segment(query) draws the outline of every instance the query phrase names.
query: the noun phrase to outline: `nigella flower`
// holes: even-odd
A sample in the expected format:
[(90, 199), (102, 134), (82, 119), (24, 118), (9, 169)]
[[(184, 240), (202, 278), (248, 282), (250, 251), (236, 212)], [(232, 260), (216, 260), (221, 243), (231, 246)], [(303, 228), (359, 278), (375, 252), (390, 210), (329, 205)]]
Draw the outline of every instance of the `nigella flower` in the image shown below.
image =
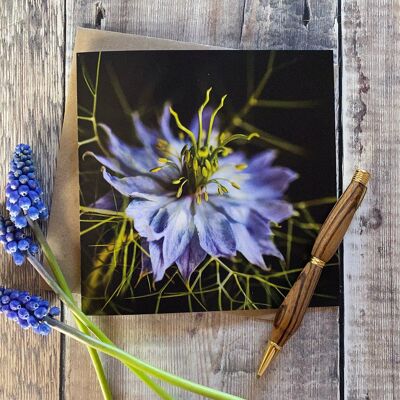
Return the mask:
[(36, 243), (34, 243), (31, 237), (27, 235), (20, 229), (15, 226), (11, 220), (7, 219), (0, 215), (0, 241), (3, 245), (7, 253), (11, 254), (13, 258), (16, 265), (22, 265), (25, 260), (26, 255), (28, 251), (32, 254), (36, 254), (39, 249)]
[[(197, 266), (209, 255), (215, 257), (231, 257), (240, 252), (247, 260), (263, 269), (267, 269), (263, 255), (271, 255), (279, 258), (283, 257), (272, 241), (271, 222), (279, 223), (292, 215), (294, 208), (282, 198), (289, 185), (298, 176), (291, 169), (272, 165), (276, 155), (274, 151), (268, 150), (254, 156), (247, 156), (243, 151), (233, 151), (228, 145), (237, 140), (250, 140), (256, 133), (248, 135), (220, 133), (215, 122), (218, 111), (223, 107), (225, 95), (213, 113), (205, 108), (209, 100), (210, 88), (204, 102), (198, 110), (198, 121), (187, 128), (181, 122), (177, 113), (171, 108), (165, 107), (160, 124), (160, 130), (147, 128), (134, 114), (135, 129), (143, 147), (133, 147), (119, 140), (106, 125), (100, 125), (108, 137), (110, 157), (91, 154), (103, 164), (103, 178), (122, 194), (132, 199), (125, 211), (133, 220), (135, 228), (142, 238), (143, 246), (150, 255), (150, 261), (144, 256), (142, 268), (147, 272), (153, 271), (155, 281), (162, 279), (167, 268), (176, 263), (184, 279), (188, 279)], [(179, 129), (180, 137), (173, 134), (170, 125), (171, 113)], [(107, 169), (111, 170), (120, 176), (112, 175)]]
[(33, 220), (42, 219), (47, 219), (48, 215), (48, 210), (42, 199), (42, 191), (36, 178), (35, 171), (35, 167), (32, 158), (32, 151), (29, 145), (24, 144), (20, 144), (16, 146), (10, 166), (10, 171), (8, 175), (8, 182), (6, 188), (6, 207), (10, 214), (10, 218), (17, 228), (24, 228), (27, 224), (26, 215)]
[(58, 307), (50, 307), (48, 301), (43, 299), (39, 296), (32, 296), (26, 291), (22, 291), (0, 287), (0, 312), (4, 313), (8, 318), (15, 321), (24, 329), (32, 328), (35, 333), (46, 336), (50, 333), (51, 327), (44, 322), (44, 318), (47, 317), (53, 318), (59, 315), (60, 311)]

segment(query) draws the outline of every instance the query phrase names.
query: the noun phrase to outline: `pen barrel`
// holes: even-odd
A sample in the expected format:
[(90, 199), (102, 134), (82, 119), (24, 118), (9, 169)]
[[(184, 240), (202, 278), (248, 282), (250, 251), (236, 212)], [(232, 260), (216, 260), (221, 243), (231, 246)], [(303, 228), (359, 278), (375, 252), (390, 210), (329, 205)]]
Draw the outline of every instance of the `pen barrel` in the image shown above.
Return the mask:
[(352, 181), (349, 185), (346, 190), (338, 200), (336, 204), (329, 214), (321, 228), (314, 245), (311, 254), (315, 257), (326, 263), (333, 257), (341, 243), (350, 224), (356, 211), (366, 192), (366, 184), (370, 175), (365, 171), (357, 170), (353, 177)]
[(310, 261), (306, 265), (302, 271), (278, 310), (274, 320), (271, 341), (282, 347), (291, 336), (295, 333), (302, 321), (305, 313), (308, 307), (321, 274), (322, 268), (319, 266), (314, 264)]

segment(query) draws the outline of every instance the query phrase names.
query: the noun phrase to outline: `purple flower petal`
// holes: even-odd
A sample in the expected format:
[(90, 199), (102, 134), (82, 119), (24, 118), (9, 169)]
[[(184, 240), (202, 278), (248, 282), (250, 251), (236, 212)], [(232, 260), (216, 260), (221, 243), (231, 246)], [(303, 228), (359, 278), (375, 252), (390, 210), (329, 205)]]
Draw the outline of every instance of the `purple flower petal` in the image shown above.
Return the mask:
[(264, 255), (269, 255), (274, 256), (282, 260), (284, 260), (284, 258), (280, 251), (279, 251), (275, 245), (270, 239), (267, 240), (261, 240), (259, 241), (259, 245)]
[(166, 270), (170, 265), (165, 264), (162, 250), (163, 244), (163, 239), (159, 239), (161, 240), (149, 242), (149, 252), (151, 260), (154, 279), (156, 282), (161, 280), (164, 276)]
[(167, 208), (160, 208), (150, 219), (150, 225), (153, 230), (157, 235), (157, 237), (161, 237), (165, 236), (165, 231), (167, 227), (169, 216)]
[(263, 172), (265, 169), (270, 168), (272, 163), (275, 159), (277, 154), (276, 151), (272, 150), (269, 150), (262, 152), (259, 154), (252, 157), (248, 165), (248, 170), (252, 173), (258, 174)]
[(149, 242), (141, 237), (140, 243), (144, 251), (141, 251), (141, 271), (140, 273), (141, 277), (142, 277), (152, 272), (152, 265), (151, 260), (148, 254), (149, 254)]
[(283, 193), (286, 191), (291, 182), (298, 178), (298, 175), (290, 169), (282, 167), (272, 167), (255, 175), (250, 179), (248, 179), (242, 187), (246, 192), (251, 193), (254, 199), (265, 199), (263, 200), (281, 198)]
[(165, 139), (177, 152), (179, 154), (181, 150), (185, 144), (185, 142), (180, 140), (177, 137), (176, 138), (172, 132), (170, 124), (171, 118), (171, 114), (169, 110), (170, 104), (166, 103), (164, 107), (160, 122), (161, 132)]
[(85, 152), (84, 157), (88, 156), (92, 156), (94, 158), (101, 164), (105, 167), (115, 172), (120, 174), (125, 175), (125, 173), (121, 166), (120, 162), (113, 158), (109, 158), (98, 155), (92, 152)]
[(236, 242), (229, 222), (227, 218), (208, 203), (204, 202), (202, 204), (196, 207), (196, 212), (194, 217), (194, 221), (197, 229), (201, 246), (207, 253), (213, 256), (233, 256), (236, 252)]
[(151, 224), (158, 211), (175, 199), (164, 196), (147, 195), (135, 193), (133, 195), (133, 199), (126, 209), (125, 211), (126, 215), (133, 219), (134, 226), (139, 235), (148, 239), (149, 240), (159, 240), (164, 234), (155, 231)]
[(266, 271), (267, 268), (263, 259), (262, 252), (257, 242), (257, 238), (253, 237), (252, 236), (245, 226), (239, 223), (232, 223), (231, 226), (235, 236), (237, 250), (241, 252), (246, 259), (253, 264), (258, 266)]
[(136, 133), (137, 136), (141, 142), (145, 147), (149, 149), (153, 149), (159, 137), (158, 131), (157, 130), (146, 127), (142, 122), (137, 112), (136, 112), (132, 114), (132, 118)]
[(118, 191), (122, 194), (126, 196), (131, 196), (132, 193), (138, 192), (152, 194), (156, 194), (162, 192), (163, 190), (162, 186), (158, 184), (155, 180), (147, 176), (140, 176), (132, 177), (118, 178), (108, 173), (104, 168), (103, 172), (103, 176), (106, 181)]
[(164, 238), (163, 249), (164, 259), (167, 264), (172, 264), (176, 259), (182, 255), (191, 240), (194, 230), (193, 218), (190, 210), (192, 199), (190, 198), (184, 198), (184, 199), (170, 203), (167, 207), (168, 219), (164, 233)]
[(250, 208), (245, 206), (242, 201), (235, 199), (229, 198), (231, 197), (224, 195), (226, 196), (214, 196), (210, 198), (209, 202), (214, 206), (229, 219), (244, 224), (249, 220)]
[(248, 219), (245, 224), (251, 235), (258, 240), (264, 239), (268, 240), (272, 234), (272, 231), (270, 225), (270, 221), (266, 218), (257, 210), (251, 210), (248, 215)]
[(192, 273), (200, 264), (205, 258), (207, 254), (202, 248), (200, 244), (197, 232), (194, 232), (191, 241), (182, 254), (176, 261), (178, 267), (183, 278), (188, 281)]
[(157, 154), (153, 152), (150, 154), (144, 149), (132, 147), (119, 139), (106, 124), (99, 124), (99, 126), (107, 135), (109, 142), (109, 150), (113, 157), (114, 158), (119, 161), (121, 170), (125, 171), (125, 174), (143, 172), (147, 173), (154, 165), (157, 159)]
[(111, 190), (98, 199), (93, 203), (89, 207), (107, 210), (118, 210), (120, 206), (120, 202), (114, 195), (113, 191)]
[(279, 223), (287, 219), (293, 215), (293, 206), (289, 203), (283, 200), (268, 200), (264, 202), (260, 201), (260, 206), (258, 209), (259, 213), (265, 218), (274, 222)]

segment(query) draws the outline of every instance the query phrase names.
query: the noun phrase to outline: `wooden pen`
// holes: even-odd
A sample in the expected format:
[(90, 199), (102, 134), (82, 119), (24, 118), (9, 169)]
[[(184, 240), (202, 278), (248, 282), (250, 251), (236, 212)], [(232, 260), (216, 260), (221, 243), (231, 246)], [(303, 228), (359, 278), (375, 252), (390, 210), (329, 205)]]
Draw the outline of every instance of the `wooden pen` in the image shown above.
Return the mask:
[(368, 172), (358, 168), (354, 174), (351, 182), (345, 191), (336, 203), (322, 226), (312, 249), (311, 258), (304, 268), (281, 305), (278, 310), (273, 323), (273, 329), (263, 358), (260, 364), (257, 375), (262, 376), (271, 362), (288, 340), (295, 332), (299, 327), (310, 302), (319, 279), (322, 270), (325, 265), (333, 256), (336, 252), (351, 222), (354, 215), (366, 192), (366, 186), (370, 176)]

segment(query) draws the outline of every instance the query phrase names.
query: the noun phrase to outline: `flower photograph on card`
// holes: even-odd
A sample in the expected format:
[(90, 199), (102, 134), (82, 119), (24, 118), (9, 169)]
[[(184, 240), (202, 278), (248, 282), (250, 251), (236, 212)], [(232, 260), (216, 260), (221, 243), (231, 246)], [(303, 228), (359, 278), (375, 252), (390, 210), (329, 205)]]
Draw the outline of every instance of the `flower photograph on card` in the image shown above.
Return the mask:
[[(307, 261), (320, 226), (336, 199), (336, 145), (334, 108), (333, 57), (331, 51), (146, 51), (82, 53), (77, 56), (78, 131), (80, 187), (82, 306), (87, 314), (123, 314), (264, 309), (278, 307)], [(336, 256), (327, 266), (314, 296), (313, 305), (326, 306), (338, 304), (340, 258)]]

